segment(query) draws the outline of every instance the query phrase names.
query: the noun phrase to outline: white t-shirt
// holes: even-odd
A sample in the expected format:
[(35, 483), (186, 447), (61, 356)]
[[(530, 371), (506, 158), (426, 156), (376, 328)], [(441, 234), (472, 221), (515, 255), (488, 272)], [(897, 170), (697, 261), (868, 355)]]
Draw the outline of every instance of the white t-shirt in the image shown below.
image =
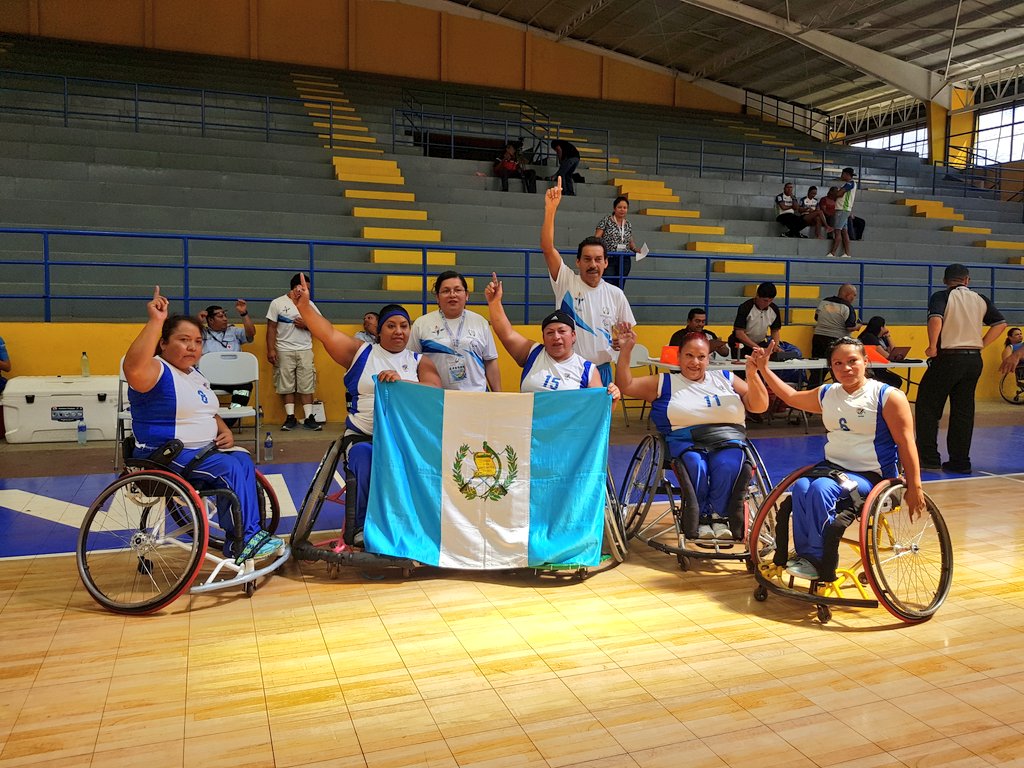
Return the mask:
[[(795, 196), (782, 194), (780, 193), (775, 198), (775, 208), (777, 216), (786, 213), (797, 213), (796, 207), (799, 205), (798, 200)], [(784, 208), (783, 209), (783, 204), (790, 207)]]
[(576, 390), (588, 388), (593, 364), (576, 353), (563, 361), (557, 361), (550, 357), (541, 344), (535, 344), (531, 349), (523, 368), (520, 387), (521, 392), (538, 392)]
[(818, 206), (818, 199), (816, 198), (805, 197), (802, 201), (802, 206), (806, 209), (810, 211), (816, 210)]
[(863, 387), (852, 393), (847, 393), (839, 383), (821, 386), (818, 394), (822, 407), (822, 421), (828, 433), (824, 457), (832, 463), (854, 472), (874, 472), (886, 477), (895, 477), (898, 473), (898, 454), (895, 441), (883, 417), (883, 406), (892, 391), (891, 387), (874, 379), (868, 379)]
[(555, 307), (562, 310), (574, 319), (576, 335), (575, 353), (597, 364), (612, 362), (618, 355), (611, 348), (611, 327), (620, 322), (636, 323), (628, 301), (621, 289), (601, 280), (596, 288), (587, 285), (579, 275), (562, 263), (555, 279), (551, 280), (555, 301)]
[(364, 343), (357, 351), (351, 366), (344, 376), (344, 384), (351, 397), (346, 428), (352, 428), (366, 435), (373, 435), (376, 375), (387, 370), (396, 370), (403, 381), (418, 382), (418, 370), (419, 354), (406, 349), (398, 353), (391, 353), (378, 344)]
[[(297, 308), (287, 294), (274, 299), (267, 310), (266, 319), (277, 323), (277, 337), (276, 346), (278, 351), (295, 351), (312, 349), (312, 334), (307, 330), (301, 329), (295, 326), (295, 319), (300, 316)], [(311, 301), (310, 306), (316, 311), (320, 312)]]
[(732, 386), (732, 373), (728, 371), (707, 370), (702, 381), (693, 381), (679, 374), (661, 374), (658, 397), (652, 402), (651, 419), (660, 433), (668, 435), (675, 430), (704, 424), (731, 424), (744, 425), (745, 411), (741, 397)]
[(478, 314), (467, 310), (457, 319), (448, 320), (439, 309), (419, 317), (413, 324), (408, 349), (414, 352), (422, 352), (433, 362), (438, 371), (443, 389), (470, 391), (486, 391), (487, 385), (484, 363), (497, 358), (496, 346), (487, 320)]

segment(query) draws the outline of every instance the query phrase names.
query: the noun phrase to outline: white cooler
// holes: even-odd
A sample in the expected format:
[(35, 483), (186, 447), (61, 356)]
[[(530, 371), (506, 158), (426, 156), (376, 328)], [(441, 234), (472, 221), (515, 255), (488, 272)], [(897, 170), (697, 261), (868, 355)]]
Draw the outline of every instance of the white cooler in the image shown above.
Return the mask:
[(77, 440), (77, 424), (81, 419), (86, 423), (88, 440), (114, 440), (116, 435), (118, 385), (118, 376), (48, 376), (44, 377), (18, 376), (9, 380), (2, 396), (7, 441), (11, 443), (73, 442)]

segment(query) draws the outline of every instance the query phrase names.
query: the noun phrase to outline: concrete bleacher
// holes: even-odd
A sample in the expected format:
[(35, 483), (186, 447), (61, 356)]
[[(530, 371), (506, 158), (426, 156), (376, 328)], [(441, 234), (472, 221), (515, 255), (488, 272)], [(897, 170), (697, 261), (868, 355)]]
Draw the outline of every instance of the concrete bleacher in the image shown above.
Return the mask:
[[(403, 81), (349, 73), (302, 71), (278, 65), (15, 39), (3, 64), (29, 71), (210, 90), (209, 104), (228, 109), (253, 102), (242, 93), (280, 98), (286, 119), (267, 141), (256, 131), (197, 127), (192, 106), (168, 106), (162, 119), (144, 123), (137, 133), (130, 115), (115, 120), (89, 119), (65, 128), (53, 115), (24, 109), (50, 103), (46, 94), (0, 91), (0, 169), (8, 182), (0, 191), (4, 226), (83, 229), (350, 241), (352, 245), (314, 247), (318, 268), (328, 268), (317, 284), (318, 300), (331, 306), (331, 317), (348, 321), (392, 298), (416, 303), (423, 291), (407, 279), (393, 279), (416, 267), (396, 266), (364, 240), (437, 243), (437, 269), (450, 260), (467, 273), (523, 273), (524, 256), (513, 249), (536, 247), (543, 205), (541, 195), (522, 194), (515, 179), (503, 194), (488, 162), (427, 157), (413, 146), (391, 148), (392, 110), (402, 105)], [(626, 287), (641, 322), (664, 318), (666, 305), (703, 303), (707, 258), (724, 266), (712, 274), (711, 306), (736, 306), (752, 282), (779, 277), (780, 259), (800, 259), (796, 283), (820, 283), (825, 296), (837, 282), (859, 279), (860, 260), (1005, 264), (1024, 253), (1020, 205), (954, 194), (932, 195), (933, 171), (913, 155), (903, 155), (891, 189), (872, 184), (894, 166), (892, 152), (860, 152), (865, 188), (858, 193), (856, 212), (868, 221), (867, 240), (853, 244), (854, 261), (826, 261), (827, 241), (780, 238), (771, 203), (782, 185), (778, 171), (713, 170), (698, 176), (694, 169), (655, 165), (658, 136), (725, 139), (716, 166), (739, 162), (739, 150), (775, 163), (781, 150), (795, 155), (786, 172), (802, 195), (808, 183), (819, 184), (823, 152), (828, 173), (851, 157), (849, 149), (828, 148), (794, 131), (748, 118), (530, 95), (548, 117), (547, 133), (580, 142), (607, 129), (606, 154), (587, 153), (580, 170), (588, 179), (558, 212), (557, 245), (569, 261), (579, 240), (591, 234), (620, 189), (652, 180), (662, 183), (679, 201), (643, 201), (635, 190), (630, 216), (635, 240), (666, 256), (637, 264)], [(50, 250), (55, 261), (145, 261), (147, 268), (58, 267), (51, 278), (56, 291), (74, 295), (142, 296), (153, 282), (180, 290), (180, 241), (97, 238), (55, 238), (68, 241)], [(290, 271), (309, 265), (306, 245), (199, 241), (188, 246), (193, 267), (221, 267), (192, 273), (189, 289), (196, 301), (242, 294), (257, 300), (279, 295)], [(869, 304), (886, 307), (890, 322), (922, 322), (928, 286), (921, 270), (866, 265), (864, 279), (902, 283), (872, 286)], [(0, 242), (3, 258), (38, 262), (7, 267), (18, 293), (39, 293), (38, 237), (3, 235)], [(116, 303), (68, 299), (56, 303), (55, 312), (77, 317), (115, 319), (126, 316)], [(10, 298), (0, 310), (2, 317), (38, 317), (38, 301)], [(535, 302), (548, 291), (542, 257), (532, 256), (530, 294)], [(794, 306), (813, 308), (819, 297), (802, 285), (791, 285)], [(523, 300), (525, 286), (515, 279), (505, 282), (510, 304)], [(948, 208), (922, 212), (900, 200), (944, 202)], [(471, 252), (458, 246), (487, 246), (512, 249), (501, 254)], [(324, 104), (336, 104), (335, 123), (325, 123)], [(124, 97), (115, 94), (107, 107), (96, 112), (116, 112)], [(727, 267), (736, 262), (754, 262), (748, 273)], [(501, 93), (492, 100), (500, 115)], [(672, 159), (689, 162), (685, 151)], [(483, 89), (464, 89), (469, 97)]]

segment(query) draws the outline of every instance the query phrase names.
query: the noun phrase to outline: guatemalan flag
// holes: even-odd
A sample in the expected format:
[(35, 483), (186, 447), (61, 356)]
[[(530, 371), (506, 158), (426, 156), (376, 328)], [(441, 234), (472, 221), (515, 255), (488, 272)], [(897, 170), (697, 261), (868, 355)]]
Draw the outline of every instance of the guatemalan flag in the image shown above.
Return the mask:
[(451, 391), (403, 382), (378, 384), (376, 388), (372, 472), (364, 534), (367, 551), (408, 558), (439, 567), (470, 569), (502, 569), (553, 564), (599, 565), (603, 538), (608, 440), (611, 414), (610, 397), (605, 389), (523, 394)]

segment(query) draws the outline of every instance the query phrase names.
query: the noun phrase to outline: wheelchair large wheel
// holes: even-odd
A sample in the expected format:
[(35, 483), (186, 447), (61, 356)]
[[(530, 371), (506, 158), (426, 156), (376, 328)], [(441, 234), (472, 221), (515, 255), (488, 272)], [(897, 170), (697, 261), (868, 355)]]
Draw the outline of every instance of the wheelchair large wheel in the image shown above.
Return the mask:
[[(280, 521), (280, 508), (276, 493), (265, 476), (257, 470), (255, 474), (256, 478), (256, 489), (258, 509), (260, 521), (260, 528), (271, 534), (275, 533)], [(210, 547), (219, 550), (223, 548), (226, 538), (225, 531), (221, 528), (215, 515), (208, 518), (208, 535)], [(200, 493), (201, 498), (218, 496), (218, 490)], [(233, 494), (227, 494), (233, 498)]]
[(112, 611), (124, 614), (144, 614), (163, 608), (189, 589), (200, 571), (207, 549), (207, 524), (203, 503), (192, 487), (176, 475), (164, 471), (146, 470), (126, 474), (107, 487), (91, 505), (80, 528), (76, 556), (79, 573), (88, 592), (100, 604)]
[(1016, 405), (1024, 405), (1024, 373), (1019, 370), (1010, 372), (1003, 375), (1000, 381), (1000, 393), (1005, 402)]
[(606, 479), (606, 494), (604, 540), (604, 547), (616, 563), (622, 563), (626, 558), (628, 548), (627, 537), (622, 514), (622, 507), (617, 496), (614, 482), (609, 469)]
[(291, 539), (294, 548), (295, 544), (306, 541), (312, 531), (334, 476), (339, 461), (341, 457), (341, 440), (335, 440), (330, 444), (321, 461), (308, 488), (299, 511)]
[(628, 465), (619, 496), (622, 517), (627, 536), (633, 538), (641, 527), (653, 500), (656, 483), (660, 475), (664, 457), (662, 441), (656, 435), (647, 435), (637, 447)]
[[(760, 506), (750, 526), (748, 537), (748, 545), (750, 570), (756, 573), (762, 565), (769, 566), (773, 563), (776, 548), (778, 512), (782, 503), (789, 503), (785, 496), (794, 482), (814, 466), (808, 465), (792, 472), (770, 491)], [(792, 539), (791, 533), (785, 539), (791, 543)], [(757, 474), (762, 473), (762, 468), (757, 468)]]
[(870, 586), (879, 600), (890, 613), (907, 623), (919, 623), (931, 617), (945, 600), (952, 583), (953, 561), (952, 546), (947, 527), (933, 501), (926, 496), (927, 512), (912, 522), (908, 508), (902, 503), (906, 487), (901, 480), (887, 480), (875, 487), (866, 501), (861, 523), (861, 542), (865, 571)]

